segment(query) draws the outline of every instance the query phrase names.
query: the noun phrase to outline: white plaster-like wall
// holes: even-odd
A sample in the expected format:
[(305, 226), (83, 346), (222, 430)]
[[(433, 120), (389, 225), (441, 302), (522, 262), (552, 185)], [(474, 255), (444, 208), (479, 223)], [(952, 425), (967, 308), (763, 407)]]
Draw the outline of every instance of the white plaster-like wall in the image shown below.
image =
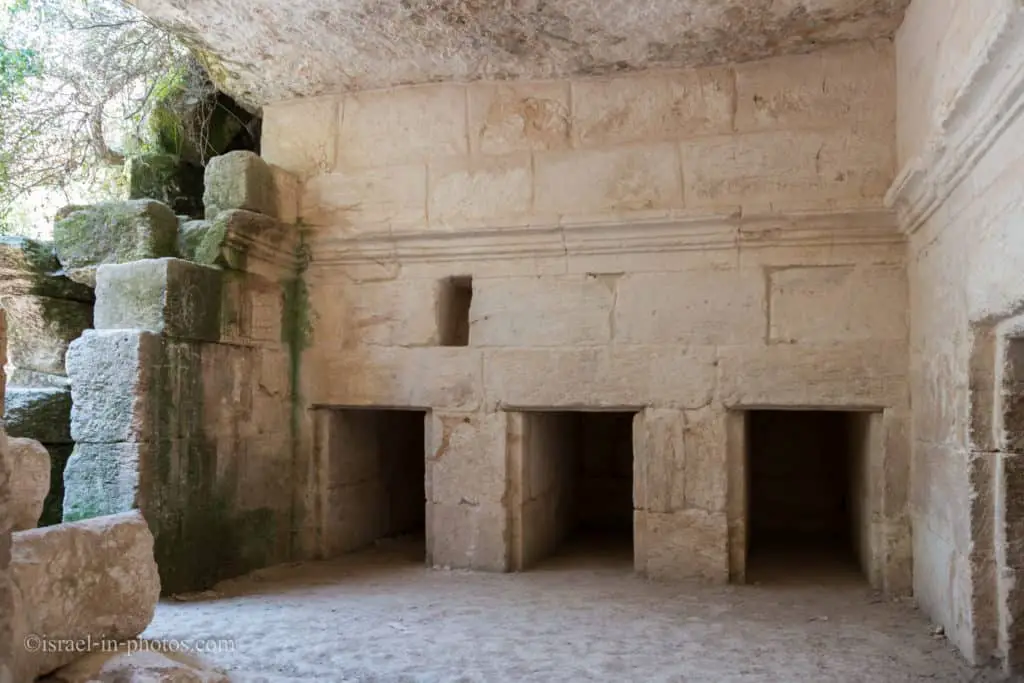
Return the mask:
[(971, 429), (972, 394), (970, 370), (975, 330), (979, 324), (1010, 314), (1024, 297), (1024, 232), (1024, 117), (1020, 116), (1021, 104), (1005, 84), (1014, 82), (1024, 25), (1020, 4), (1014, 0), (979, 3), (915, 0), (897, 39), (900, 156), (906, 167), (891, 197), (900, 208), (905, 229), (912, 231), (909, 246), (911, 384), (913, 412), (913, 450), (914, 590), (918, 601), (967, 655), (979, 663), (998, 653), (997, 612), (993, 590), (992, 512), (988, 495), (996, 457)]
[[(304, 397), (309, 404), (417, 407), (434, 410), (428, 457), (428, 543), (434, 563), (505, 570), (509, 565), (508, 454), (518, 436), (506, 411), (599, 408), (639, 411), (634, 436), (637, 567), (651, 575), (726, 580), (729, 570), (725, 417), (730, 409), (771, 406), (869, 408), (884, 411), (885, 453), (878, 457), (890, 480), (877, 512), (879, 585), (899, 592), (909, 581), (909, 531), (906, 518), (907, 336), (904, 242), (882, 200), (895, 168), (895, 79), (891, 44), (883, 41), (734, 66), (570, 81), (442, 84), (287, 102), (265, 108), (264, 156), (302, 179), (300, 215), (307, 228), (312, 346), (303, 358)], [(442, 278), (472, 276), (469, 345), (438, 347)]]

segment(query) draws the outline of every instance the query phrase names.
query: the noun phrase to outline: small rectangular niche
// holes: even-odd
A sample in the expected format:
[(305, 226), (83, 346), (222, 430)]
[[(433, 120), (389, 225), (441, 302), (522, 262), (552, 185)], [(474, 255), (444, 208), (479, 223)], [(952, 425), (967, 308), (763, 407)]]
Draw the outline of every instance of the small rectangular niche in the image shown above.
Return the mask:
[(469, 346), (470, 327), (469, 318), (473, 292), (472, 280), (471, 276), (453, 276), (440, 281), (437, 317), (439, 342), (441, 346)]

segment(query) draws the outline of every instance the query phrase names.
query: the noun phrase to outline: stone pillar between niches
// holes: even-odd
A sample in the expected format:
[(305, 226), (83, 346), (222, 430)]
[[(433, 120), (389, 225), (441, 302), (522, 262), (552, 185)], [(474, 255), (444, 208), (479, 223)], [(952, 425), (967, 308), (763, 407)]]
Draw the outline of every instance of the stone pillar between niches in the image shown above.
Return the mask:
[(426, 518), (427, 561), (430, 566), (497, 571), (510, 570), (510, 532), (508, 508), (507, 450), (509, 443), (509, 414), (504, 412), (462, 412), (434, 411), (428, 416), (426, 478), (427, 511)]
[(675, 580), (692, 579), (725, 583), (729, 578), (729, 538), (727, 517), (726, 410), (710, 406), (694, 410), (648, 408), (634, 417), (634, 562), (636, 570), (651, 578)]

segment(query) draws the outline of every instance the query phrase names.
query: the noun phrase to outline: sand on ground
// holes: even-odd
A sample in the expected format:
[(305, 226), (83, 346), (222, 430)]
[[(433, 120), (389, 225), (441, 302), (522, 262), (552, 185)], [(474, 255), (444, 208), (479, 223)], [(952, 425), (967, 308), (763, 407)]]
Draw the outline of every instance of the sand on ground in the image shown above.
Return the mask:
[(208, 593), (162, 601), (144, 637), (208, 645), (200, 657), (227, 672), (232, 681), (425, 682), (564, 682), (589, 681), (691, 683), (969, 681), (996, 680), (994, 673), (969, 668), (910, 601), (885, 602), (854, 574), (830, 573), (756, 585), (718, 586), (650, 582), (633, 573), (629, 555), (585, 547), (562, 554), (526, 573), (498, 574), (428, 569), (422, 565), (422, 546), (407, 540), (381, 542), (374, 548), (334, 560), (276, 567), (223, 583)]

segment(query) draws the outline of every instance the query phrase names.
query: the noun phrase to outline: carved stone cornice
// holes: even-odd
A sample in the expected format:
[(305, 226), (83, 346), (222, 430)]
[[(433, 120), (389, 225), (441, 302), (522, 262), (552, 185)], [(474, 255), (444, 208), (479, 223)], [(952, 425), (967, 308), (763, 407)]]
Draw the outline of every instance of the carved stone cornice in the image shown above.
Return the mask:
[(908, 235), (917, 231), (971, 172), (1002, 134), (1024, 111), (1024, 11), (1019, 0), (1007, 0), (1007, 10), (997, 16), (990, 28), (977, 37), (981, 48), (975, 55), (967, 71), (968, 75), (949, 101), (935, 113), (934, 133), (922, 152), (905, 164), (886, 195), (886, 205), (897, 210), (901, 231)]
[(753, 215), (717, 214), (640, 220), (625, 218), (613, 221), (538, 225), (518, 225), (447, 231), (428, 230), (345, 235), (329, 228), (319, 228), (309, 231), (307, 238), (314, 266), (391, 262), (454, 261), (511, 258), (537, 258), (575, 255), (640, 254), (691, 251), (753, 249), (768, 247), (826, 247), (847, 245), (902, 244), (905, 238), (897, 230), (895, 213), (884, 209), (866, 209), (846, 212)]

